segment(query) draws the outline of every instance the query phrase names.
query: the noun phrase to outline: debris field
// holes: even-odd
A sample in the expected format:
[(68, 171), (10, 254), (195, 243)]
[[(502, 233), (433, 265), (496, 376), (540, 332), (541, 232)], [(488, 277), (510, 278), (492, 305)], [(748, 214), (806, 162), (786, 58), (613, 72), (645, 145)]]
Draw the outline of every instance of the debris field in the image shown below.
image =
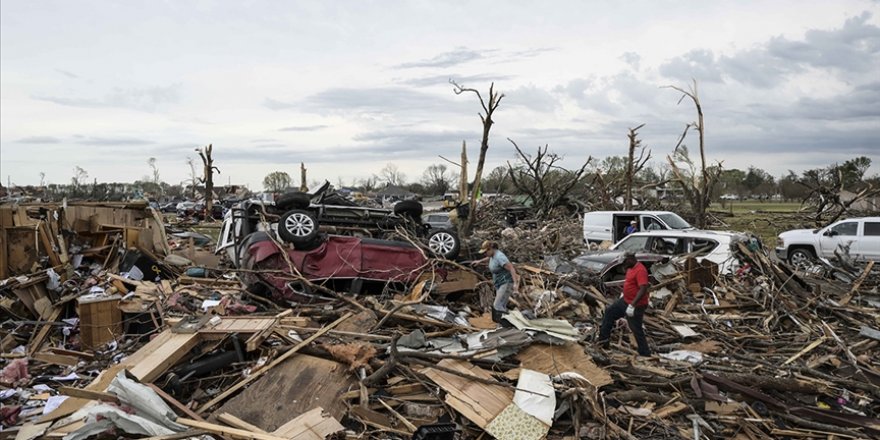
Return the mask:
[[(618, 296), (569, 261), (583, 250), (578, 219), (561, 212), (507, 226), (501, 214), (481, 214), (457, 261), (433, 257), (422, 249), (420, 263), (406, 275), (364, 287), (305, 277), (297, 262), (282, 259), (275, 267), (241, 268), (214, 252), (214, 241), (170, 221), (144, 203), (69, 202), (62, 204), (0, 204), (0, 271), (2, 439), (150, 439), (503, 439), (880, 439), (880, 270), (870, 262), (852, 269), (853, 282), (842, 282), (821, 271), (796, 271), (770, 257), (768, 249), (755, 242), (738, 242), (732, 250), (741, 264), (736, 273), (720, 274), (717, 268), (686, 255), (652, 267), (651, 304), (644, 323), (654, 355), (638, 357), (633, 336), (621, 320), (608, 350), (594, 343), (604, 308)], [(483, 239), (499, 240), (522, 278), (501, 326), (490, 318), (493, 289), (489, 273), (466, 265)], [(281, 255), (292, 245), (273, 239)]]

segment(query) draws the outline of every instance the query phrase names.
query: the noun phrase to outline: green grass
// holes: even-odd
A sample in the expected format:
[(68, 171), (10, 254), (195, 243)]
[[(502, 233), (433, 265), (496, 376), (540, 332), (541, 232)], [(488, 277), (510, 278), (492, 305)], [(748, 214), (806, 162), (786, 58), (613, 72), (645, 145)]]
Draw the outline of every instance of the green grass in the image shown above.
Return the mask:
[(710, 212), (728, 225), (725, 229), (736, 231), (750, 232), (759, 236), (767, 247), (772, 248), (775, 244), (777, 235), (783, 231), (804, 227), (797, 213), (801, 205), (797, 202), (779, 202), (771, 201), (765, 202), (748, 200), (742, 201), (726, 202), (724, 207), (716, 203), (711, 206)]

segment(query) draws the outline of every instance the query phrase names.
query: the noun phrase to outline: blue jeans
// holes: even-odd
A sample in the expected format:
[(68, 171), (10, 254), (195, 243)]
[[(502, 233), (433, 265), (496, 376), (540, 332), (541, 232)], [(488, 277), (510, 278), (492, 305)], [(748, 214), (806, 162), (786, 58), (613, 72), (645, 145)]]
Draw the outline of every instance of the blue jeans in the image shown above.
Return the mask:
[(599, 337), (599, 343), (607, 346), (609, 342), (611, 331), (615, 322), (619, 319), (625, 317), (630, 328), (637, 342), (639, 355), (644, 356), (650, 356), (651, 352), (644, 332), (644, 327), (643, 320), (647, 306), (636, 307), (633, 318), (626, 316), (626, 310), (628, 306), (622, 298), (619, 298), (606, 308), (600, 330)]

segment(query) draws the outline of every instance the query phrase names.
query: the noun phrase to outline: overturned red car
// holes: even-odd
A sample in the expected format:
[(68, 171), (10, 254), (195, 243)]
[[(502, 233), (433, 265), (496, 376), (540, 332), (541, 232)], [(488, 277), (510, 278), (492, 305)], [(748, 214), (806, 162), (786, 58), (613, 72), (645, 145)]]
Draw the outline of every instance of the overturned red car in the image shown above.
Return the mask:
[(321, 293), (309, 288), (308, 284), (296, 279), (297, 273), (313, 284), (331, 286), (338, 291), (346, 290), (356, 292), (371, 284), (408, 283), (415, 280), (429, 262), (420, 249), (406, 242), (334, 235), (325, 235), (317, 246), (308, 250), (301, 250), (278, 244), (265, 233), (256, 233), (247, 240), (243, 267), (254, 271), (252, 276), (271, 290), (275, 299), (293, 301), (319, 297)]

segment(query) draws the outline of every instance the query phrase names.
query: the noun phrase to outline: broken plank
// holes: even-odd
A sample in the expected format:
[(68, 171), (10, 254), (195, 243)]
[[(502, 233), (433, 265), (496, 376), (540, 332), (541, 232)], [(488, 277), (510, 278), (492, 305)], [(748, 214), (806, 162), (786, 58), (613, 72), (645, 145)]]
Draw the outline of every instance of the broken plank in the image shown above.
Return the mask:
[(99, 401), (119, 403), (119, 398), (115, 395), (110, 393), (99, 391), (69, 387), (59, 387), (58, 392), (63, 395), (89, 400), (95, 400)]
[(246, 430), (257, 433), (263, 433), (268, 434), (268, 432), (233, 415), (225, 412), (220, 414), (216, 417), (218, 421), (222, 422), (232, 427)]
[(42, 362), (56, 365), (65, 366), (76, 366), (79, 361), (76, 357), (57, 354), (44, 352), (38, 352), (33, 355), (32, 359)]
[(175, 421), (182, 425), (207, 431), (216, 434), (225, 435), (236, 438), (252, 440), (291, 440), (289, 439), (269, 434), (260, 433), (206, 422), (183, 418), (179, 418)]
[(271, 434), (293, 440), (323, 440), (330, 435), (346, 430), (335, 418), (323, 415), (323, 408), (317, 407), (305, 413), (304, 413), (281, 426), (276, 430)]
[(805, 354), (811, 351), (823, 343), (827, 340), (827, 336), (823, 336), (815, 341), (814, 341), (796, 354), (787, 359), (782, 365), (787, 365), (793, 362)]
[(43, 324), (30, 343), (28, 347), (28, 354), (31, 356), (39, 350), (52, 328), (52, 324), (60, 317), (63, 309), (62, 307), (55, 306), (51, 314), (47, 320), (48, 324)]

